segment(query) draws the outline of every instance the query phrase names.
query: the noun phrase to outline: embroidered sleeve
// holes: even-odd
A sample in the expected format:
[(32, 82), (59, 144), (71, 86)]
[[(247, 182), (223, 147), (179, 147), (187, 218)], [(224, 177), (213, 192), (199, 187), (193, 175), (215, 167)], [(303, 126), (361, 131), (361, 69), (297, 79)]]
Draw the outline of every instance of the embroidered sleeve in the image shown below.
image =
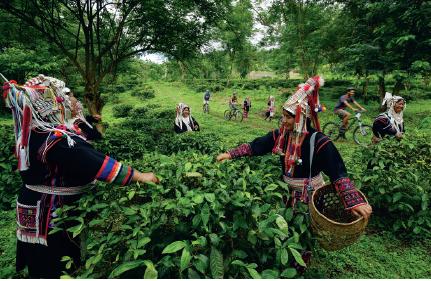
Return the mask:
[(252, 154), (251, 148), (250, 144), (246, 143), (245, 144), (241, 144), (241, 145), (235, 148), (228, 151), (228, 155), (229, 153), (232, 159), (237, 158), (244, 156), (251, 156)]
[(106, 156), (103, 163), (96, 176), (97, 180), (118, 184), (124, 186), (130, 184), (132, 178), (134, 173), (134, 171), (131, 167), (127, 166), (108, 156)]
[(359, 206), (364, 205), (366, 204), (365, 200), (364, 200), (356, 189), (353, 183), (349, 178), (345, 177), (341, 178), (334, 182), (334, 185), (337, 192), (346, 210), (349, 210)]

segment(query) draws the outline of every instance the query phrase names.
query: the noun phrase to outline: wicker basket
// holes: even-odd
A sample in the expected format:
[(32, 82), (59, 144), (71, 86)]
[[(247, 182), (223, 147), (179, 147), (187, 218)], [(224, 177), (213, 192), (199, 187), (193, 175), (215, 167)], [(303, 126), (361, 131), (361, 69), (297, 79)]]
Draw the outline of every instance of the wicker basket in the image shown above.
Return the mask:
[[(367, 222), (363, 217), (358, 218), (349, 211), (346, 211), (333, 185), (327, 185), (314, 191), (309, 206), (312, 228), (322, 248), (329, 251), (339, 250), (352, 244), (357, 240), (364, 231), (367, 224)], [(364, 194), (358, 190), (359, 194), (368, 202)]]

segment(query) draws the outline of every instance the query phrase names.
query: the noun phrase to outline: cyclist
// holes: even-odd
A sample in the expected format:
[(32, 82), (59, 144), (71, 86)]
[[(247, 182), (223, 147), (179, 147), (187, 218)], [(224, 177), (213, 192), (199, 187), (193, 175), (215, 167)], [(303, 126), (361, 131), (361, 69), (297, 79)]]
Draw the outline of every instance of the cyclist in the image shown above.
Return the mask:
[(209, 102), (211, 95), (210, 91), (207, 89), (204, 94), (203, 101), (203, 105), (205, 108), (205, 105), (209, 106)]
[(237, 104), (238, 100), (237, 93), (238, 92), (234, 91), (232, 96), (229, 101), (229, 106), (232, 112), (237, 111), (235, 110), (239, 110), (237, 108)]
[(405, 100), (400, 96), (394, 96), (390, 93), (386, 92), (382, 105), (387, 104), (387, 111), (377, 116), (373, 123), (373, 143), (377, 143), (384, 137), (387, 135), (390, 136), (394, 136), (398, 139), (401, 139), (403, 137), (404, 129), (403, 115), (403, 111), (405, 107)]
[(350, 87), (346, 89), (346, 93), (339, 98), (339, 100), (334, 109), (334, 113), (338, 115), (342, 120), (342, 125), (340, 128), (340, 136), (345, 139), (345, 131), (347, 130), (348, 124), (348, 119), (349, 119), (351, 115), (348, 111), (344, 110), (348, 107), (353, 111), (357, 111), (358, 110), (351, 105), (352, 104), (356, 105), (359, 109), (359, 110), (366, 111), (366, 109), (359, 104), (354, 98), (355, 92), (355, 88)]

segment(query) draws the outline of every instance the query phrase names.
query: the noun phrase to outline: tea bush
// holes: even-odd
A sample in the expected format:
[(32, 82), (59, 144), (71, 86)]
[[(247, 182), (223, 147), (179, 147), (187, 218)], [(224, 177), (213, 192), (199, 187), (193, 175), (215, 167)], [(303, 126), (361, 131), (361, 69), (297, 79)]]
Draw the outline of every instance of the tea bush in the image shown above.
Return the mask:
[(113, 110), (113, 116), (117, 118), (120, 118), (129, 116), (130, 113), (133, 108), (133, 106), (126, 104), (119, 104), (121, 105), (117, 105), (112, 108)]
[(21, 185), (21, 179), (17, 170), (17, 160), (14, 154), (15, 140), (13, 130), (13, 126), (9, 125), (2, 125), (0, 128), (0, 209), (3, 210), (11, 209), (15, 203), (15, 199), (17, 195)]
[(195, 150), (201, 153), (208, 154), (215, 154), (224, 151), (224, 148), (222, 147), (221, 140), (219, 136), (213, 133), (199, 132), (195, 132), (191, 133), (186, 133), (171, 135), (165, 135), (159, 139), (158, 146), (161, 153), (169, 155), (173, 153), (177, 153), (181, 151)]
[[(291, 278), (298, 274), (291, 265), (294, 261), (303, 264), (300, 252), (310, 240), (310, 236), (303, 213), (298, 213), (294, 216), (292, 208), (286, 206), (282, 199), (288, 192), (287, 185), (278, 179), (279, 171), (277, 165), (266, 165), (275, 157), (269, 156), (254, 159), (260, 169), (252, 170), (247, 160), (239, 160), (226, 164), (217, 164), (212, 157), (194, 153), (183, 152), (170, 157), (158, 154), (145, 155), (143, 159), (133, 162), (132, 166), (142, 171), (155, 171), (162, 181), (160, 185), (150, 184), (120, 188), (102, 184), (93, 192), (81, 199), (76, 207), (67, 206), (58, 212), (60, 218), (55, 219), (58, 226), (66, 220), (74, 220), (79, 224), (69, 230), (73, 236), (83, 233), (92, 233), (82, 237), (85, 248), (85, 263), (74, 277), (83, 278), (119, 277), (128, 278)], [(81, 216), (70, 217), (66, 215), (73, 210), (79, 210)]]
[(150, 99), (155, 97), (155, 91), (151, 87), (147, 86), (143, 88), (145, 89), (135, 90), (133, 90), (131, 94), (133, 96), (140, 98), (141, 100), (145, 100)]
[(403, 140), (399, 141), (392, 139), (385, 140), (367, 150), (363, 150), (359, 152), (360, 156), (359, 162), (368, 165), (363, 170), (360, 181), (362, 185), (362, 190), (367, 194), (376, 215), (382, 217), (384, 223), (383, 227), (390, 227), (395, 232), (405, 235), (410, 235), (431, 236), (431, 215), (430, 196), (431, 198), (430, 176), (431, 144), (429, 141), (429, 135), (419, 134), (407, 134)]

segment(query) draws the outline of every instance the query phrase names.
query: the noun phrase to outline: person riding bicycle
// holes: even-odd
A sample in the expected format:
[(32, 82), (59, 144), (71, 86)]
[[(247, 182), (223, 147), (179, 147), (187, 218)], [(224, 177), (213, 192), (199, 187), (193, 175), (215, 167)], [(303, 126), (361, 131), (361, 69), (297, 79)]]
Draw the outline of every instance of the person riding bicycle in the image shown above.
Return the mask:
[[(281, 128), (270, 132), (264, 136), (257, 138), (249, 143), (245, 143), (224, 153), (219, 154), (216, 159), (220, 161), (234, 159), (241, 157), (248, 157), (259, 156), (271, 153), (279, 155), (283, 180), (288, 184), (290, 196), (286, 196), (286, 208), (300, 208), (302, 203), (306, 204), (310, 201), (308, 185), (310, 184), (312, 189), (318, 189), (325, 185), (322, 172), (326, 174), (334, 186), (346, 210), (350, 210), (355, 216), (363, 216), (367, 221), (372, 211), (371, 206), (363, 199), (348, 176), (343, 160), (337, 149), (330, 139), (321, 132), (318, 118), (315, 109), (319, 107), (318, 90), (324, 83), (321, 77), (317, 76), (308, 79), (306, 83), (295, 92), (283, 105), (283, 124)], [(312, 137), (315, 136), (313, 159), (310, 164)], [(311, 252), (303, 252), (303, 258), (309, 259)], [(314, 127), (310, 127), (312, 122)]]
[(352, 106), (351, 103), (355, 105), (360, 109), (358, 110), (366, 111), (366, 109), (359, 104), (354, 98), (355, 90), (355, 88), (350, 87), (346, 89), (346, 94), (342, 95), (339, 99), (334, 109), (334, 113), (338, 115), (342, 120), (342, 125), (340, 128), (340, 136), (345, 139), (345, 131), (347, 130), (348, 124), (348, 119), (349, 119), (351, 115), (348, 111), (344, 110), (348, 107), (353, 111), (357, 111), (357, 109)]
[(399, 96), (394, 96), (390, 93), (386, 92), (382, 105), (387, 105), (387, 111), (378, 115), (373, 123), (373, 133), (374, 135), (372, 141), (376, 143), (382, 140), (386, 136), (393, 136), (400, 140), (403, 136), (404, 130), (403, 113), (405, 106), (405, 101), (403, 97)]
[(211, 94), (209, 90), (206, 90), (204, 94), (203, 102), (204, 106), (205, 104), (209, 104), (209, 99), (210, 101)]
[(236, 90), (234, 93), (233, 91), (233, 95), (230, 99), (229, 102), (229, 106), (231, 110), (231, 111), (235, 111), (238, 110), (237, 105), (238, 99)]

